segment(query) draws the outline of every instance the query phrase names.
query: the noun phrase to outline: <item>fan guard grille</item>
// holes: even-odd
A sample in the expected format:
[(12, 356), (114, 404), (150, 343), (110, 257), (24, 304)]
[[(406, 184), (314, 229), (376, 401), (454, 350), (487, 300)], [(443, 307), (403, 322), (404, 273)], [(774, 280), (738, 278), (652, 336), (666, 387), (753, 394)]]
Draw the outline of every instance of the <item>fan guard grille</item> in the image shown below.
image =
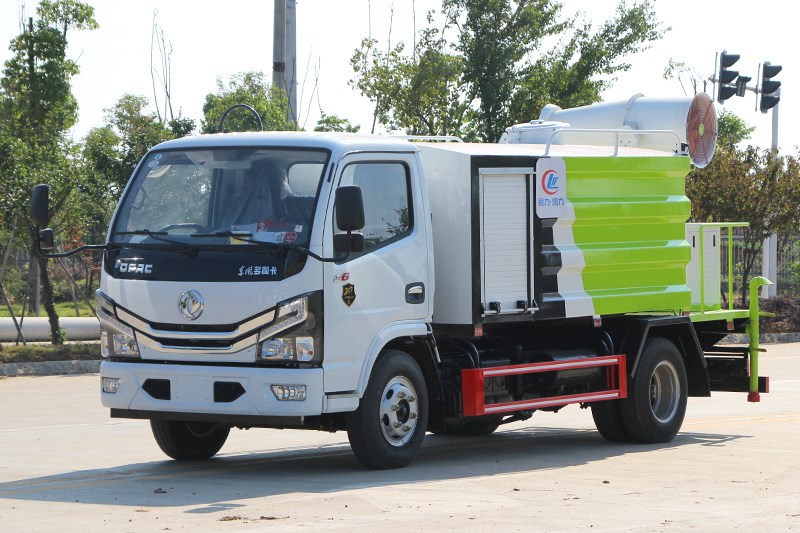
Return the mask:
[(703, 168), (709, 164), (716, 150), (718, 132), (717, 127), (717, 118), (713, 102), (707, 94), (701, 93), (693, 98), (687, 117), (686, 136), (689, 147), (689, 156), (696, 167)]

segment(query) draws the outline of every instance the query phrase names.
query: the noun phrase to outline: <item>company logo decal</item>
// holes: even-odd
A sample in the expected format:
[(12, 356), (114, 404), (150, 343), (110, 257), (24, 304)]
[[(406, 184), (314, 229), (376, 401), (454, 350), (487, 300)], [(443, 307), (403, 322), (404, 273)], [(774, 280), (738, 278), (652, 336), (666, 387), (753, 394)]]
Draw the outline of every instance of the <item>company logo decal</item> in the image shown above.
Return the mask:
[(558, 191), (559, 187), (558, 184), (560, 177), (556, 172), (557, 171), (551, 169), (543, 173), (541, 180), (541, 185), (542, 189), (546, 194), (551, 195), (555, 195)]
[(334, 282), (342, 281), (343, 282), (348, 281), (350, 277), (350, 273), (349, 272), (345, 272), (341, 274), (336, 274), (333, 279)]
[(536, 175), (538, 179), (536, 183), (534, 200), (536, 208), (536, 214), (540, 219), (564, 217), (567, 213), (567, 171), (564, 159), (556, 157), (546, 158), (542, 157), (537, 160), (536, 169)]
[(151, 274), (153, 266), (154, 265), (137, 262), (140, 260), (134, 259), (126, 260), (116, 259), (114, 267), (119, 273), (132, 273)]
[(277, 268), (274, 266), (247, 266), (243, 265), (239, 267), (238, 275), (239, 277), (248, 276), (263, 276), (267, 275), (272, 276), (277, 276)]
[(356, 298), (355, 288), (353, 284), (348, 283), (343, 286), (342, 299), (349, 308), (352, 305)]
[(189, 320), (195, 320), (202, 314), (204, 307), (204, 302), (201, 294), (197, 291), (192, 289), (183, 292), (179, 297), (178, 304), (178, 308), (182, 316)]

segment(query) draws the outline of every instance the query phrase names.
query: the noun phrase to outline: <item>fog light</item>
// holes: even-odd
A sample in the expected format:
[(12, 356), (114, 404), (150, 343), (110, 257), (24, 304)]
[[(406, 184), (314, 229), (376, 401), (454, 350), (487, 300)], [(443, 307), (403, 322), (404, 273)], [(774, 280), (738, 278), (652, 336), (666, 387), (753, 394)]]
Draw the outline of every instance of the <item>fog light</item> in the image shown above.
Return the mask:
[(306, 398), (306, 385), (271, 385), (271, 390), (278, 401), (304, 401)]
[(120, 383), (120, 378), (102, 377), (102, 389), (104, 393), (108, 393), (113, 394), (119, 391)]

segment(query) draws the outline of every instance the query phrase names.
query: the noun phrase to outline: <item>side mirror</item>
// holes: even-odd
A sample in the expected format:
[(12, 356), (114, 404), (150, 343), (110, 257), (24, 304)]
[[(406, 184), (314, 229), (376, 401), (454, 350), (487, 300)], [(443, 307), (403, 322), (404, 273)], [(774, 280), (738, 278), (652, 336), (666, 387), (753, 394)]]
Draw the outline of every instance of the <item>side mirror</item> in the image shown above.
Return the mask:
[(54, 241), (54, 237), (53, 230), (49, 228), (39, 230), (39, 249), (43, 251), (49, 251), (55, 249)]
[(337, 234), (333, 236), (334, 253), (356, 253), (364, 251), (365, 246), (363, 234), (359, 233), (355, 233), (349, 232), (350, 233)]
[(46, 228), (49, 222), (49, 186), (45, 184), (35, 185), (32, 191), (30, 210), (30, 217), (34, 224), (40, 228)]
[(335, 209), (335, 216), (337, 228), (341, 231), (350, 232), (362, 229), (365, 225), (364, 206), (360, 187), (356, 186), (341, 186), (336, 190)]

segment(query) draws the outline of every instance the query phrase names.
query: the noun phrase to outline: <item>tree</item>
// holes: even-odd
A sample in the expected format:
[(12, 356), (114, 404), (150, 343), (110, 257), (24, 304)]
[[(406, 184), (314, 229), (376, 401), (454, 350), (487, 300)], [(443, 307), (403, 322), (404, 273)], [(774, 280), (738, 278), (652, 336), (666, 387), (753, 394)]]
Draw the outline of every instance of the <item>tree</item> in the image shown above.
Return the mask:
[(755, 128), (750, 126), (740, 117), (734, 113), (727, 110), (723, 109), (718, 118), (718, 144), (730, 150), (734, 149), (741, 144), (748, 140)]
[(562, 4), (548, 0), (520, 0), (514, 3), (508, 0), (443, 0), (443, 9), (449, 23), (458, 28), (459, 34), (456, 49), (463, 54), (465, 65), (462, 80), (469, 95), (479, 101), (478, 128), (480, 138), (485, 141), (496, 141), (507, 127), (514, 123), (510, 110), (510, 105), (521, 76), (522, 63), (528, 52), (539, 48), (542, 39), (565, 31), (569, 24), (558, 20)]
[[(376, 49), (377, 41), (373, 39), (363, 39), (361, 48), (355, 52), (351, 60), (356, 76), (350, 83), (376, 104), (376, 115), (382, 124), (393, 130), (402, 130), (412, 135), (454, 135), (474, 138), (473, 124), (475, 113), (471, 106), (472, 100), (461, 91), (461, 80), (464, 70), (464, 58), (447, 50), (449, 46), (440, 30), (429, 28), (422, 31), (412, 56), (403, 55), (404, 44), (400, 43), (384, 54)], [(431, 13), (427, 21), (432, 22)]]
[(51, 218), (56, 217), (71, 196), (74, 186), (84, 175), (74, 146), (64, 134), (77, 121), (77, 104), (71, 90), (70, 80), (78, 71), (77, 63), (66, 58), (67, 34), (70, 29), (92, 29), (97, 27), (92, 7), (73, 0), (42, 0), (37, 9), (38, 19), (29, 18), (27, 26), (21, 34), (11, 41), (12, 56), (5, 63), (0, 86), (0, 200), (0, 218), (11, 227), (28, 229), (16, 233), (17, 241), (30, 248), (40, 271), (43, 302), (50, 323), (52, 343), (57, 344), (63, 341), (53, 300), (53, 291), (47, 268), (47, 259), (35, 255), (36, 229), (26, 216), (33, 184), (47, 182), (51, 187)]
[(360, 130), (360, 126), (353, 126), (348, 119), (341, 118), (336, 115), (328, 115), (321, 111), (321, 116), (313, 130), (319, 132), (342, 132), (355, 133)]
[(779, 156), (776, 150), (765, 150), (750, 146), (742, 151), (724, 144), (719, 146), (714, 158), (708, 166), (702, 169), (693, 169), (686, 178), (686, 193), (692, 201), (692, 219), (696, 222), (746, 221), (750, 223), (744, 234), (741, 296), (743, 304), (746, 300), (747, 283), (756, 258), (760, 255), (764, 239), (776, 233), (794, 234), (800, 230), (800, 220), (795, 213), (800, 202), (800, 160), (792, 156)]
[(628, 71), (631, 65), (622, 59), (647, 47), (646, 43), (654, 41), (663, 36), (663, 31), (659, 30), (652, 6), (647, 3), (636, 4), (629, 8), (622, 1), (616, 9), (615, 17), (605, 22), (593, 34), (591, 23), (569, 23), (574, 33), (565, 45), (559, 46), (519, 69), (519, 89), (515, 92), (510, 105), (510, 114), (515, 120), (535, 118), (545, 104), (553, 102), (564, 108), (582, 106), (600, 101), (602, 92), (613, 84), (615, 74)]
[[(564, 19), (561, 14), (562, 3), (551, 0), (442, 0), (442, 11), (446, 18), (445, 30), (455, 28), (458, 34), (454, 43), (448, 42), (443, 31), (430, 27), (421, 32), (419, 43), (410, 58), (404, 54), (402, 42), (384, 53), (377, 52), (374, 39), (365, 39), (351, 60), (356, 76), (351, 84), (376, 104), (376, 115), (383, 125), (406, 129), (409, 133), (454, 134), (494, 143), (511, 124), (535, 117), (546, 103), (556, 103), (564, 107), (586, 105), (599, 101), (602, 91), (613, 83), (613, 75), (631, 68), (622, 58), (645, 48), (647, 43), (661, 37), (665, 31), (659, 28), (652, 5), (647, 1), (628, 7), (622, 0), (613, 16), (594, 32), (590, 22), (581, 22), (578, 17)], [(537, 52), (547, 40), (559, 35), (565, 37), (555, 47)]]
[[(204, 118), (201, 122), (202, 133), (218, 133), (219, 121), (226, 110), (236, 104), (248, 104), (260, 114), (265, 130), (293, 130), (297, 127), (287, 120), (288, 101), (284, 92), (267, 83), (263, 73), (251, 71), (232, 75), (226, 86), (219, 77), (217, 81), (217, 93), (208, 93), (203, 108)], [(244, 109), (237, 109), (226, 118), (225, 127), (227, 131), (258, 131), (258, 125), (251, 113)]]

